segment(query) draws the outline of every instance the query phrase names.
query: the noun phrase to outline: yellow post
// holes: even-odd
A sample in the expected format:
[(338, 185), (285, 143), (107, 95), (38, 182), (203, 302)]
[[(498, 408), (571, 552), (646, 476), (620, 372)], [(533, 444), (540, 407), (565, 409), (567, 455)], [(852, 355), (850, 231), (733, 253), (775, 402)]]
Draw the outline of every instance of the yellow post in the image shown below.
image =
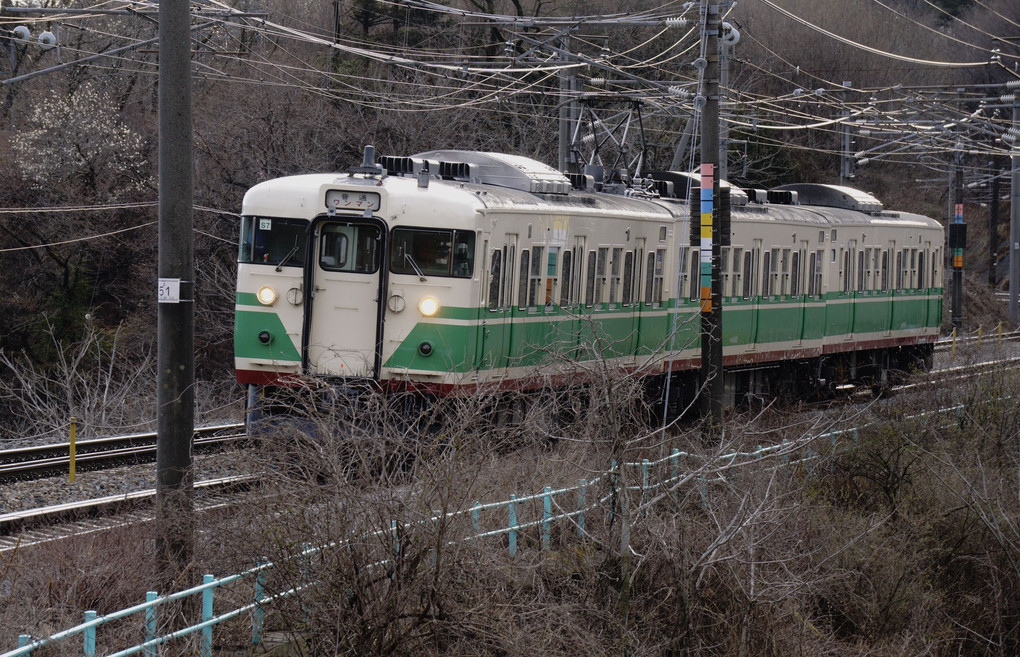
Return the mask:
[(75, 468), (76, 446), (76, 439), (77, 419), (73, 415), (70, 419), (69, 457), (69, 481), (73, 483), (75, 480)]
[(952, 339), (951, 356), (955, 357), (956, 349), (956, 341), (957, 329), (954, 327), (952, 331)]
[(982, 342), (983, 332), (983, 328), (980, 324), (979, 326), (978, 333), (977, 345), (980, 349)]

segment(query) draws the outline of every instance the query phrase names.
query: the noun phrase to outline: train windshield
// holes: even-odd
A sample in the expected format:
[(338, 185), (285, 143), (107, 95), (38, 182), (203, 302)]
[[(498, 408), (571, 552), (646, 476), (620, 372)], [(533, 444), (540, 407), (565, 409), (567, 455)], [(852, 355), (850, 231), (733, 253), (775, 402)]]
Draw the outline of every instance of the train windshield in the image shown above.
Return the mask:
[(323, 225), (320, 242), (319, 265), (323, 270), (365, 273), (375, 273), (378, 269), (378, 253), (381, 230), (378, 226), (372, 225), (328, 223)]
[(468, 231), (433, 229), (421, 229), (397, 228), (392, 231), (392, 243), (390, 268), (393, 273), (432, 276), (442, 276), (468, 278), (472, 277), (475, 254), (475, 233)]
[(238, 261), (242, 263), (263, 264), (282, 266), (302, 266), (304, 261), (304, 251), (308, 221), (296, 219), (242, 216)]

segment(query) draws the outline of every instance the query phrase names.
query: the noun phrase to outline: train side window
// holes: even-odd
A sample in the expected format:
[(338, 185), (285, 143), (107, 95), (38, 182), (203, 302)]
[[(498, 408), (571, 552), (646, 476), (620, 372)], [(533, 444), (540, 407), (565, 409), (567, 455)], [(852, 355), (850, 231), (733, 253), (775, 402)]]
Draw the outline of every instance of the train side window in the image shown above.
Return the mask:
[(850, 251), (843, 251), (841, 275), (843, 284), (843, 293), (849, 293), (852, 288), (851, 254)]
[(540, 294), (542, 290), (543, 273), (543, 265), (547, 266), (544, 260), (544, 247), (535, 245), (532, 249), (530, 271), (527, 295), (527, 305), (532, 308), (536, 308), (540, 306), (544, 306), (543, 300)]
[(593, 250), (588, 252), (586, 285), (585, 290), (585, 305), (590, 307), (595, 303), (596, 271), (596, 251)]
[(563, 254), (562, 263), (561, 275), (560, 306), (565, 307), (570, 306), (570, 291), (572, 288), (572, 251), (566, 249)]
[(623, 265), (623, 275), (622, 306), (630, 306), (633, 300), (634, 266), (634, 252), (629, 250), (625, 253)]
[(556, 246), (550, 246), (548, 250), (547, 263), (547, 267), (545, 283), (545, 292), (544, 303), (546, 307), (552, 306), (555, 299), (557, 279), (557, 267), (560, 247)]
[(732, 250), (732, 269), (731, 292), (731, 297), (738, 297), (741, 293), (741, 272), (740, 268), (742, 263), (743, 252), (741, 248), (734, 247)]
[(599, 247), (597, 251), (595, 286), (594, 305), (602, 304), (606, 299), (607, 266), (608, 252), (608, 247)]
[(866, 255), (864, 251), (858, 252), (857, 291), (863, 291), (866, 289), (865, 284)]
[(742, 295), (744, 299), (750, 298), (752, 290), (753, 272), (753, 255), (751, 251), (747, 251), (744, 253), (743, 276), (743, 286)]
[(794, 297), (798, 296), (800, 293), (800, 252), (793, 252), (791, 256), (790, 279), (790, 295)]
[[(678, 296), (681, 297), (686, 289), (689, 281), (689, 273), (687, 268), (688, 264), (688, 250), (681, 248), (678, 253), (679, 257), (678, 270), (678, 280), (679, 289)], [(691, 249), (692, 253), (695, 249)]]
[(653, 251), (649, 251), (647, 257), (645, 291), (645, 304), (651, 306), (653, 295), (654, 280), (655, 258), (655, 254)]
[(700, 266), (699, 251), (692, 248), (690, 262), (690, 300), (696, 303), (700, 298)]
[(772, 256), (771, 261), (771, 270), (770, 274), (772, 279), (770, 286), (770, 290), (772, 294), (777, 295), (782, 293), (781, 287), (780, 268), (780, 249), (772, 249), (771, 252)]
[(884, 292), (888, 291), (888, 285), (889, 281), (888, 272), (889, 251), (883, 251), (881, 261), (881, 291)]
[[(644, 251), (642, 247), (637, 247), (634, 252), (634, 264), (632, 300), (635, 305), (639, 304), (641, 300), (642, 268), (644, 261)], [(644, 240), (639, 239), (638, 243), (643, 245)]]
[(488, 309), (494, 311), (500, 308), (500, 292), (502, 288), (502, 281), (501, 277), (502, 265), (502, 253), (499, 249), (492, 251), (490, 270)]
[(619, 289), (621, 276), (622, 258), (623, 249), (615, 246), (612, 250), (612, 256), (610, 262), (609, 295), (609, 304), (616, 304), (619, 300)]
[(910, 288), (917, 288), (917, 249), (910, 249)]
[(722, 296), (726, 297), (726, 292), (729, 287), (729, 282), (731, 278), (729, 263), (730, 257), (730, 247), (720, 247), (719, 271), (719, 275), (721, 279), (720, 287)]
[(763, 297), (767, 297), (771, 295), (771, 278), (770, 274), (771, 256), (771, 251), (765, 251), (763, 255), (763, 263), (762, 270), (764, 274), (762, 281), (762, 288), (761, 293)]
[(896, 290), (899, 291), (903, 290), (904, 280), (904, 255), (902, 250), (896, 252)]
[(790, 259), (791, 249), (783, 249), (782, 251), (780, 288), (779, 293), (782, 295), (787, 295), (790, 290), (790, 286), (789, 282), (790, 276)]
[(925, 252), (921, 250), (918, 254), (917, 273), (918, 274), (917, 289), (921, 290), (925, 289)]
[(811, 252), (809, 255), (808, 272), (808, 289), (807, 293), (809, 297), (813, 297), (817, 294), (816, 281), (814, 274), (814, 271), (817, 265), (817, 257), (815, 252)]
[(655, 253), (652, 303), (656, 306), (661, 306), (663, 299), (664, 264), (666, 251), (665, 249), (656, 249)]
[(530, 267), (530, 251), (527, 249), (522, 249), (520, 253), (520, 262), (518, 292), (518, 309), (525, 310), (528, 305), (528, 286)]

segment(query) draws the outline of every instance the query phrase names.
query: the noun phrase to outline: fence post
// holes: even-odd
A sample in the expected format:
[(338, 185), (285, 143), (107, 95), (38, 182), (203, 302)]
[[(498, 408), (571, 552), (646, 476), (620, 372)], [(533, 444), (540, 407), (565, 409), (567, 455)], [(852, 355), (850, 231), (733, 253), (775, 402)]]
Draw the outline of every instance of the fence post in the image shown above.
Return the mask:
[(642, 494), (641, 497), (642, 515), (647, 517), (647, 510), (646, 505), (648, 500), (647, 493), (649, 485), (649, 472), (650, 464), (649, 460), (646, 458), (642, 460), (642, 479), (641, 490)]
[(679, 503), (680, 497), (680, 493), (678, 483), (680, 478), (679, 461), (680, 453), (678, 448), (673, 448), (670, 456), (671, 466), (671, 485), (676, 487), (676, 502)]
[(515, 556), (517, 551), (517, 535), (516, 528), (518, 524), (516, 502), (516, 496), (511, 493), (508, 505), (509, 524), (508, 547), (510, 556)]
[(978, 332), (977, 345), (979, 348), (982, 346), (983, 334), (983, 326), (979, 324)]
[[(153, 603), (158, 597), (157, 591), (148, 591), (146, 594), (146, 602), (149, 603), (145, 610), (145, 642), (151, 641), (156, 638), (157, 622), (157, 612), (156, 607)], [(145, 657), (156, 657), (156, 645), (150, 645), (144, 649)]]
[[(212, 620), (213, 616), (213, 609), (214, 587), (208, 586), (202, 590), (202, 623)], [(212, 625), (201, 629), (201, 644), (200, 648), (202, 657), (212, 657)], [(215, 578), (212, 574), (205, 574), (203, 578), (203, 585), (209, 585), (214, 582)]]
[(955, 358), (956, 352), (956, 344), (957, 330), (955, 326), (952, 331), (951, 338), (951, 356)]
[(551, 548), (551, 521), (552, 511), (550, 487), (544, 487), (543, 504), (542, 537), (542, 548), (547, 551)]
[(261, 603), (265, 596), (265, 587), (267, 576), (267, 571), (266, 567), (268, 560), (263, 557), (258, 559), (258, 571), (256, 577), (254, 593), (254, 600), (255, 606), (253, 610), (252, 633), (252, 645), (261, 645), (264, 620), (264, 610)]
[(28, 645), (32, 642), (32, 636), (28, 634), (21, 634), (18, 638), (18, 648), (24, 647)]
[[(83, 651), (84, 657), (95, 657), (96, 651), (96, 625), (91, 625), (85, 629), (83, 636)], [(84, 615), (84, 619), (86, 623), (95, 620), (97, 616), (97, 612), (93, 610), (87, 610)]]
[(471, 515), (472, 525), (477, 539), (477, 535), (481, 533), (480, 522), (480, 504), (477, 500), (472, 507), (471, 511)]
[(585, 532), (585, 517), (587, 480), (582, 478), (579, 483), (580, 483), (578, 491), (578, 507), (579, 511), (577, 523), (578, 529), (578, 536), (582, 539)]
[(69, 438), (69, 480), (72, 484), (75, 480), (76, 472), (76, 447), (77, 419), (74, 415), (70, 417)]

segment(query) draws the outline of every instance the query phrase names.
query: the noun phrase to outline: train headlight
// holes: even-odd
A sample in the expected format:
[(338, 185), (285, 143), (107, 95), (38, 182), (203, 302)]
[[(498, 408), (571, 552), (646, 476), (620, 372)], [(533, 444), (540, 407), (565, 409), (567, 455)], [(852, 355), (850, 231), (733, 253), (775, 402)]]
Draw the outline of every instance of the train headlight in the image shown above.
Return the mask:
[(273, 288), (269, 286), (261, 286), (256, 293), (257, 300), (262, 304), (268, 306), (272, 305), (277, 299), (277, 294)]
[(426, 317), (430, 317), (436, 314), (440, 307), (438, 300), (430, 296), (425, 296), (419, 302), (418, 307), (420, 312)]

